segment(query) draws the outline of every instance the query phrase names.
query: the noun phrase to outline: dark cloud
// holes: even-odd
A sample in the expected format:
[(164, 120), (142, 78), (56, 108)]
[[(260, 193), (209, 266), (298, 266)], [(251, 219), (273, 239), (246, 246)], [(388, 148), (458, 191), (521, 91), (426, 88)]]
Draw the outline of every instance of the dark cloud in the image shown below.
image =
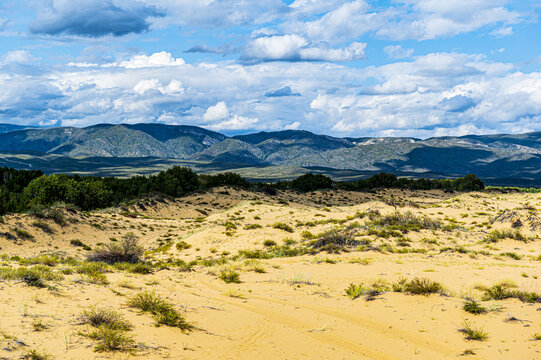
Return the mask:
[(291, 88), (288, 86), (286, 86), (284, 87), (274, 91), (270, 91), (265, 94), (266, 97), (276, 97), (295, 96), (301, 96), (301, 94), (292, 92)]
[(96, 38), (108, 35), (121, 36), (131, 33), (141, 33), (147, 31), (150, 25), (148, 21), (149, 17), (161, 17), (166, 16), (164, 12), (152, 6), (147, 6), (138, 2), (134, 2), (125, 7), (119, 7), (110, 0), (87, 0), (83, 2), (79, 1), (68, 2), (56, 7), (52, 3), (43, 9), (37, 19), (30, 24), (29, 28), (32, 33), (38, 34), (59, 35), (64, 34)]

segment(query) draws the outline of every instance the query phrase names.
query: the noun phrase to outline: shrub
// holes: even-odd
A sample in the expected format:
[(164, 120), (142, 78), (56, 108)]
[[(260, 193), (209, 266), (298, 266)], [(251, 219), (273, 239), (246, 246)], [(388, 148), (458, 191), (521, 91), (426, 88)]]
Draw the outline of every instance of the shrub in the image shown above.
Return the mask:
[(486, 242), (490, 242), (494, 243), (504, 239), (510, 239), (517, 240), (525, 242), (527, 241), (527, 238), (518, 230), (494, 230), (483, 240)]
[(403, 213), (397, 211), (392, 214), (384, 216), (374, 219), (370, 225), (384, 227), (389, 230), (396, 230), (405, 233), (409, 231), (417, 231), (425, 229), (435, 230), (443, 228), (440, 221), (434, 220), (427, 217), (423, 217), (415, 215), (410, 211)]
[(179, 251), (180, 250), (190, 249), (192, 246), (184, 241), (180, 240), (176, 245), (176, 247)]
[(485, 289), (485, 293), (482, 300), (501, 300), (511, 298), (513, 298), (515, 294), (514, 291), (510, 290), (510, 285), (503, 283), (498, 283), (500, 284), (495, 284), (489, 288)]
[(32, 224), (33, 226), (38, 228), (45, 232), (45, 233), (50, 234), (54, 233), (54, 231), (50, 225), (45, 222), (41, 221), (34, 221)]
[(239, 273), (232, 270), (222, 270), (220, 273), (219, 278), (225, 282), (226, 283), (240, 283), (240, 275)]
[(102, 326), (97, 328), (88, 335), (92, 339), (99, 343), (95, 346), (95, 351), (99, 352), (126, 351), (131, 351), (135, 348), (135, 344), (133, 339), (129, 336), (121, 329), (116, 329)]
[(465, 310), (465, 311), (476, 315), (484, 313), (488, 312), (487, 311), (487, 309), (474, 300), (470, 300), (463, 303), (463, 310)]
[(364, 294), (365, 290), (362, 283), (358, 285), (351, 283), (347, 289), (345, 291), (347, 296), (354, 300)]
[(275, 241), (271, 240), (265, 240), (263, 243), (264, 246), (268, 247), (277, 245)]
[(134, 263), (141, 261), (141, 257), (143, 254), (143, 249), (139, 244), (134, 234), (130, 232), (125, 235), (118, 243), (114, 242), (104, 245), (94, 251), (88, 258), (91, 261), (98, 261), (110, 264), (121, 262)]
[(515, 260), (519, 260), (523, 257), (522, 256), (512, 252), (506, 252), (504, 253), (500, 253), (500, 256), (505, 256)]
[(30, 240), (34, 239), (34, 236), (26, 230), (17, 228), (16, 230), (15, 228), (15, 233), (18, 237), (26, 240)]
[(245, 230), (249, 230), (262, 228), (262, 225), (258, 224), (247, 224), (244, 228)]
[(325, 250), (332, 253), (337, 253), (344, 249), (345, 247), (358, 245), (358, 242), (354, 238), (355, 234), (357, 233), (357, 229), (339, 228), (333, 228), (318, 235), (316, 240), (311, 243), (312, 247), (320, 251)]
[(173, 327), (177, 327), (185, 331), (190, 330), (193, 326), (187, 322), (181, 314), (170, 304), (154, 293), (150, 292), (142, 292), (129, 299), (127, 305), (138, 309), (143, 312), (152, 314), (158, 326), (159, 325), (165, 325)]
[(327, 176), (320, 174), (316, 174), (308, 173), (299, 177), (291, 182), (291, 186), (292, 188), (301, 192), (308, 192), (323, 189), (328, 189), (332, 187), (333, 183), (332, 179)]
[(103, 326), (115, 330), (129, 330), (133, 327), (128, 321), (124, 320), (121, 314), (111, 309), (103, 308), (91, 307), (87, 310), (83, 311), (80, 317), (81, 324), (87, 324), (96, 327), (101, 327)]
[(25, 352), (25, 353), (22, 357), (22, 359), (29, 360), (47, 360), (51, 359), (50, 355), (41, 353), (34, 349), (32, 349)]
[(415, 294), (428, 295), (434, 293), (443, 293), (443, 287), (440, 283), (432, 281), (426, 278), (415, 278), (411, 280), (401, 279), (392, 285), (393, 291), (398, 292), (403, 292), (411, 294)]
[(277, 222), (273, 224), (272, 227), (276, 229), (280, 229), (286, 231), (293, 234), (294, 230), (290, 225), (281, 222)]
[(90, 251), (91, 249), (91, 247), (85, 244), (80, 240), (76, 239), (72, 240), (70, 242), (71, 245), (77, 247), (81, 247), (85, 250)]

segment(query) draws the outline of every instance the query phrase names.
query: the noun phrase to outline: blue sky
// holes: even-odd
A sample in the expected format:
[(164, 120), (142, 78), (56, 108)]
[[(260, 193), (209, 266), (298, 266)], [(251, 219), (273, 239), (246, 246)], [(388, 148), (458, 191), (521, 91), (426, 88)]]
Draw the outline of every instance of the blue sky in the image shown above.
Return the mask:
[(196, 125), (229, 134), (290, 129), (300, 129), (339, 136), (433, 136), (495, 133), (517, 133), (541, 130), (541, 29), (538, 19), (541, 9), (541, 1), (481, 0), (398, 0), (376, 1), (350, 0), (213, 0), (3, 0), (0, 9), (0, 122), (28, 125), (55, 126), (86, 126), (98, 123), (126, 123), (149, 122)]

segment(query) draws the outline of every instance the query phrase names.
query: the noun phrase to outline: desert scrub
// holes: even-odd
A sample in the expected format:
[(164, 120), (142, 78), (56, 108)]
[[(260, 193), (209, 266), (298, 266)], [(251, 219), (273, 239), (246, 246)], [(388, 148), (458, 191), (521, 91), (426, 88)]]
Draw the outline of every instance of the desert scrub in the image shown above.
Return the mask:
[(340, 228), (336, 227), (322, 233), (318, 235), (314, 241), (310, 244), (312, 248), (318, 251), (326, 251), (330, 253), (340, 253), (340, 251), (344, 251), (348, 247), (352, 247), (357, 245), (359, 243), (354, 238), (358, 231), (354, 228)]
[(44, 281), (58, 281), (62, 280), (63, 276), (61, 274), (54, 272), (48, 267), (41, 265), (37, 265), (28, 268), (26, 267), (20, 267), (16, 269), (11, 268), (7, 267), (0, 268), (0, 279), (11, 280), (19, 280), (23, 282), (29, 286), (40, 287), (44, 287), (45, 285)]
[(249, 224), (245, 225), (244, 229), (246, 230), (250, 230), (262, 228), (262, 225), (258, 224)]
[(415, 215), (410, 211), (403, 213), (397, 211), (392, 214), (378, 217), (371, 221), (372, 222), (367, 225), (377, 227), (383, 227), (389, 230), (394, 230), (406, 233), (409, 231), (419, 231), (424, 229), (433, 230), (443, 229), (441, 221), (431, 219), (425, 216), (424, 217)]
[(124, 320), (121, 314), (111, 309), (105, 308), (90, 307), (89, 309), (84, 311), (80, 316), (80, 324), (87, 324), (96, 327), (106, 327), (115, 330), (131, 330), (132, 326), (128, 321)]
[(89, 251), (91, 250), (91, 247), (85, 244), (80, 240), (76, 239), (74, 239), (70, 241), (70, 244), (75, 247), (82, 247), (84, 250)]
[(49, 326), (43, 322), (43, 320), (36, 318), (35, 317), (32, 321), (32, 329), (37, 332), (42, 331), (48, 328)]
[(40, 255), (40, 256), (18, 260), (18, 262), (22, 265), (34, 265), (38, 264), (45, 265), (50, 267), (54, 267), (63, 261), (62, 260), (62, 259), (55, 255)]
[(53, 234), (54, 232), (53, 228), (47, 223), (43, 221), (37, 220), (32, 223), (32, 226), (36, 227), (40, 229), (44, 232), (48, 234)]
[(293, 227), (285, 223), (281, 222), (275, 222), (272, 226), (272, 228), (278, 229), (291, 233), (295, 232), (294, 231)]
[(97, 261), (112, 264), (120, 262), (136, 263), (140, 261), (143, 254), (143, 249), (139, 244), (137, 239), (134, 234), (130, 232), (125, 235), (119, 242), (111, 242), (108, 244), (103, 245), (99, 248), (95, 249), (93, 253), (87, 257), (91, 261)]
[(97, 328), (90, 332), (87, 336), (97, 342), (94, 349), (97, 352), (112, 352), (116, 351), (123, 352), (131, 352), (135, 350), (135, 342), (130, 336), (126, 334), (124, 330), (110, 328), (103, 326)]
[(410, 294), (421, 295), (429, 295), (435, 293), (443, 294), (444, 292), (443, 286), (439, 283), (426, 278), (415, 278), (411, 280), (403, 279), (399, 280), (392, 285), (392, 290), (396, 292), (402, 292)]
[(470, 313), (477, 315), (482, 314), (487, 312), (487, 309), (474, 300), (468, 300), (463, 303), (463, 310)]
[(51, 360), (52, 358), (50, 355), (38, 352), (36, 349), (33, 349), (26, 351), (22, 357), (22, 359), (27, 360)]
[(225, 282), (226, 283), (240, 283), (240, 275), (238, 272), (231, 270), (228, 269), (220, 271), (219, 278)]
[(277, 245), (275, 241), (273, 240), (265, 240), (263, 243), (264, 246), (268, 247), (272, 246), (276, 246)]
[(362, 283), (357, 285), (352, 283), (351, 283), (348, 288), (346, 288), (345, 292), (347, 296), (354, 300), (363, 295), (365, 291), (365, 290)]
[(130, 307), (137, 308), (143, 312), (152, 314), (157, 326), (163, 325), (180, 328), (181, 330), (186, 331), (190, 330), (193, 326), (185, 320), (183, 316), (176, 310), (172, 304), (168, 303), (163, 299), (154, 293), (152, 292), (142, 292), (129, 299), (127, 305)]
[(483, 240), (486, 242), (494, 243), (505, 239), (511, 239), (526, 242), (527, 238), (518, 230), (509, 230), (505, 229), (503, 230), (494, 230)]
[(471, 340), (482, 341), (486, 340), (488, 337), (488, 333), (484, 331), (485, 330), (481, 327), (473, 327), (468, 320), (464, 320), (462, 327), (459, 331), (464, 333), (466, 337), (467, 340)]
[(183, 250), (190, 249), (192, 246), (184, 241), (182, 240), (178, 242), (177, 243), (175, 246), (177, 249), (178, 250), (182, 251)]
[(34, 240), (34, 236), (26, 230), (17, 228), (17, 229), (14, 230), (15, 234), (20, 238), (26, 240)]
[(116, 263), (112, 266), (116, 269), (126, 271), (130, 273), (141, 274), (149, 274), (153, 273), (153, 268), (152, 264), (144, 262), (133, 263), (129, 263), (124, 262), (120, 263)]
[(500, 256), (503, 256), (508, 257), (515, 260), (519, 260), (522, 259), (522, 256), (517, 254), (513, 252), (503, 252), (505, 253), (500, 253)]

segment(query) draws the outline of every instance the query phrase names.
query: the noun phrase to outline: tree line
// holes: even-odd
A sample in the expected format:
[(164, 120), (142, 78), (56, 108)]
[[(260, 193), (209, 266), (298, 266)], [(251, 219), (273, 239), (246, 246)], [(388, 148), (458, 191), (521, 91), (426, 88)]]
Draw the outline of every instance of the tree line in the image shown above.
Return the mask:
[(279, 190), (289, 189), (304, 192), (326, 189), (338, 188), (356, 191), (364, 191), (379, 188), (430, 189), (450, 189), (461, 191), (480, 190), (484, 189), (484, 183), (474, 175), (468, 175), (462, 178), (438, 180), (397, 178), (394, 174), (381, 173), (368, 178), (350, 182), (336, 182), (327, 176), (319, 174), (305, 174), (291, 181), (281, 181), (274, 184), (249, 183), (237, 173), (222, 173), (214, 175), (198, 175), (190, 169), (177, 166), (155, 175), (124, 178), (69, 175), (62, 174), (46, 175), (39, 171), (18, 170), (7, 168), (0, 168), (0, 214), (30, 211), (36, 208), (42, 208), (58, 203), (71, 204), (83, 210), (90, 210), (115, 206), (127, 201), (135, 199), (147, 194), (158, 193), (173, 197), (180, 197), (199, 190), (204, 191), (215, 187), (228, 186), (247, 188), (272, 194)]

